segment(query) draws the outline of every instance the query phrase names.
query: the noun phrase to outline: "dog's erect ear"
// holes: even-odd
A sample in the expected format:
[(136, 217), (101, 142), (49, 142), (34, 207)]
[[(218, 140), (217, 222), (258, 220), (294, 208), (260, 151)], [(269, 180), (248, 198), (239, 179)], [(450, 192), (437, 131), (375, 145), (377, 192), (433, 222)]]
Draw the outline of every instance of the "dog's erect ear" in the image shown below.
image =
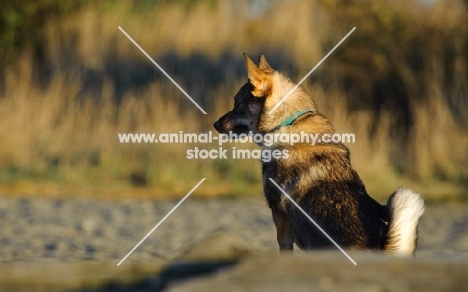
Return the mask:
[(265, 72), (269, 73), (273, 73), (274, 71), (268, 63), (264, 54), (260, 54), (259, 57), (259, 69), (260, 69)]
[(265, 97), (271, 89), (271, 81), (270, 74), (262, 70), (252, 61), (248, 55), (244, 53), (246, 63), (246, 67), (250, 83), (255, 87), (252, 93), (255, 97)]

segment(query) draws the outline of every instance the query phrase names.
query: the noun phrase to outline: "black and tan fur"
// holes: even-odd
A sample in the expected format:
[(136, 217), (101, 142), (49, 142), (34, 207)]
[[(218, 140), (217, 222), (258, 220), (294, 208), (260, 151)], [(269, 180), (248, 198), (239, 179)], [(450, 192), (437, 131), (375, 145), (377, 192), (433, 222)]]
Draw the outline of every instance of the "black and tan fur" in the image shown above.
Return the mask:
[[(317, 144), (303, 143), (291, 145), (287, 143), (277, 143), (269, 147), (260, 145), (264, 149), (289, 150), (289, 157), (262, 163), (264, 194), (270, 207), (277, 230), (277, 240), (281, 250), (293, 250), (293, 243), (302, 249), (330, 248), (332, 244), (268, 179), (274, 179), (340, 246), (352, 249), (380, 249), (403, 255), (412, 255), (416, 247), (418, 221), (424, 210), (424, 204), (419, 195), (407, 189), (400, 188), (391, 196), (387, 205), (381, 205), (368, 195), (364, 185), (356, 171), (351, 166), (349, 149), (341, 143)], [(233, 110), (227, 113), (214, 123), (214, 127), (221, 133), (261, 133), (307, 133), (322, 134), (335, 132), (333, 127), (325, 116), (318, 111), (316, 105), (303, 89), (299, 86), (273, 113), (267, 114), (295, 85), (290, 80), (271, 68), (264, 56), (260, 54), (258, 67), (247, 55), (244, 55), (249, 80), (234, 97), (235, 104)], [(290, 125), (282, 125), (283, 120), (294, 118)], [(296, 113), (303, 113), (296, 117)]]

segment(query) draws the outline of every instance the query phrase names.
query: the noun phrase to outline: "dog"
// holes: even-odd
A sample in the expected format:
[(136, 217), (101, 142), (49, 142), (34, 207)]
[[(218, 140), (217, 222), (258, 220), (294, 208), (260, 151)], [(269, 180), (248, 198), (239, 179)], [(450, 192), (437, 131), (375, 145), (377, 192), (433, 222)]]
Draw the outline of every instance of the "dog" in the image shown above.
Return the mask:
[[(263, 151), (277, 149), (289, 152), (287, 158), (281, 157), (262, 162), (262, 171), (264, 195), (271, 210), (273, 219), (277, 232), (277, 239), (280, 251), (293, 251), (293, 243), (303, 250), (331, 248), (332, 242), (271, 182), (270, 177), (339, 245), (349, 249), (380, 250), (399, 255), (413, 255), (416, 249), (418, 233), (417, 229), (419, 220), (424, 211), (424, 202), (420, 195), (406, 188), (399, 188), (390, 196), (387, 205), (382, 205), (369, 196), (361, 179), (351, 165), (349, 149), (341, 143), (287, 143), (275, 141), (269, 144), (257, 143)], [(213, 126), (220, 134), (286, 134), (313, 133), (321, 135), (335, 133), (334, 128), (325, 116), (318, 111), (315, 103), (302, 87), (297, 87), (273, 112), (269, 113), (296, 85), (279, 72), (272, 69), (262, 53), (259, 57), (258, 66), (244, 53), (248, 78), (247, 82), (234, 97), (234, 108), (216, 121)]]

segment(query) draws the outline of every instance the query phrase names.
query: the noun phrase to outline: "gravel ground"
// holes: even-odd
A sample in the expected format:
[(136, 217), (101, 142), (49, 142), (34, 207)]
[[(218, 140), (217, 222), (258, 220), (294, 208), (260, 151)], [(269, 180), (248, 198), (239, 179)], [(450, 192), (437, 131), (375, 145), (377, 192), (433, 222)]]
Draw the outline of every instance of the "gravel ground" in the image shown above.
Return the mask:
[[(117, 263), (174, 207), (177, 201), (103, 201), (36, 199), (0, 197), (0, 262), (8, 262), (21, 260), (32, 261), (48, 259), (56, 261), (109, 261)], [(243, 239), (248, 245), (260, 250), (277, 250), (275, 231), (268, 207), (262, 199), (214, 200), (200, 200), (189, 198), (158, 228), (143, 243), (126, 261), (133, 262), (142, 262), (157, 258), (162, 259), (171, 259), (193, 244), (210, 235), (218, 233), (233, 233)], [(468, 206), (437, 205), (428, 207), (420, 222), (419, 251), (437, 250), (468, 251)]]

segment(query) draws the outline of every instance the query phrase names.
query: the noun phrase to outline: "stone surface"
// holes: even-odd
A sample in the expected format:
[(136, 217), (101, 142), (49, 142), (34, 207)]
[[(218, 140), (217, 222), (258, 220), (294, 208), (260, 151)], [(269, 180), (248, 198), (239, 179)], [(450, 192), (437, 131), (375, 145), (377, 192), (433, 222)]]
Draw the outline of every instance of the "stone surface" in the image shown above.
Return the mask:
[(247, 258), (232, 269), (221, 272), (214, 276), (192, 280), (172, 286), (166, 291), (176, 292), (219, 291), (263, 291), (267, 292), (284, 291), (377, 291), (401, 292), (424, 291), (468, 291), (468, 279), (465, 274), (468, 266), (468, 253), (459, 254), (459, 258), (442, 258), (432, 254), (407, 259), (393, 258), (387, 255), (376, 253), (351, 253), (350, 255), (358, 263), (356, 267), (339, 252), (310, 252), (297, 255), (265, 255)]
[[(420, 222), (420, 238), (416, 258), (408, 260), (390, 258), (372, 253), (356, 254), (358, 266), (354, 267), (338, 252), (321, 252), (307, 253), (297, 250), (292, 257), (277, 257), (276, 233), (269, 209), (263, 199), (213, 200), (200, 200), (189, 198), (134, 251), (120, 267), (115, 266), (179, 201), (105, 201), (16, 198), (0, 196), (0, 291), (52, 291), (81, 287), (78, 291), (157, 291), (169, 288), (175, 291), (187, 291), (220, 287), (227, 291), (250, 291), (253, 286), (268, 291), (280, 290), (287, 286), (297, 290), (330, 289), (334, 291), (347, 288), (362, 291), (412, 291), (419, 289), (455, 291), (467, 282), (458, 275), (468, 269), (468, 205), (429, 205)], [(138, 287), (132, 286), (129, 282), (137, 282)]]

